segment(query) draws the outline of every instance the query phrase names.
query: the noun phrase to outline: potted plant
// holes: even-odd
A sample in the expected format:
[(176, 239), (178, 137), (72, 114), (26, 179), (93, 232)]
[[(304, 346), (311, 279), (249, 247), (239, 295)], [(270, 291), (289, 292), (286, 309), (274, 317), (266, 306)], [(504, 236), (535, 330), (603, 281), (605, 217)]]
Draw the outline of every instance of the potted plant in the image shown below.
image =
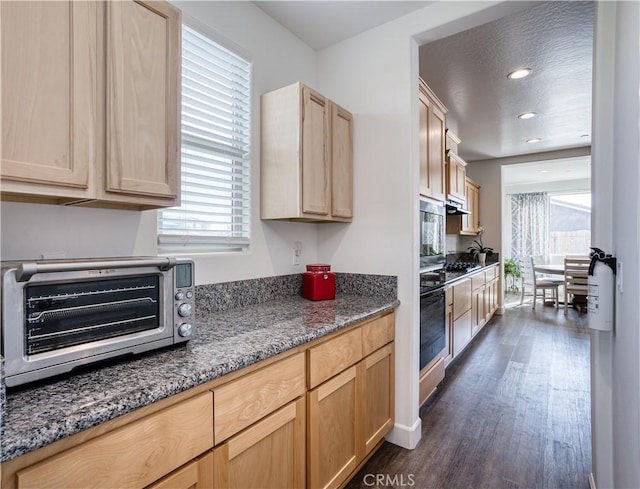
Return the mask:
[(518, 264), (513, 260), (514, 259), (509, 258), (504, 261), (504, 274), (508, 285), (507, 292), (517, 294), (519, 293), (519, 288), (515, 281), (521, 277), (521, 270)]
[(486, 253), (493, 253), (493, 248), (485, 246), (482, 241), (482, 235), (484, 232), (484, 228), (481, 226), (479, 226), (478, 231), (478, 239), (474, 240), (472, 246), (468, 247), (468, 249), (473, 256), (478, 260), (479, 264), (484, 266), (486, 262)]

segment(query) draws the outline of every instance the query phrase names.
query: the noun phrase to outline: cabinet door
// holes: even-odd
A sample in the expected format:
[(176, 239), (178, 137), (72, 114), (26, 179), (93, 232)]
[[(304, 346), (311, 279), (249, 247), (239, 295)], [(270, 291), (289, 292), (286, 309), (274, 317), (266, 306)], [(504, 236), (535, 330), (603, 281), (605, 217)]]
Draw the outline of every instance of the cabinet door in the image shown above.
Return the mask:
[(471, 309), (472, 302), (471, 299), (471, 279), (467, 278), (453, 285), (453, 316), (455, 320), (465, 312)]
[(214, 450), (215, 457), (214, 466), (214, 488), (221, 489), (301, 488), (305, 486), (305, 399), (301, 398), (289, 404), (235, 436)]
[(421, 86), (419, 101), (420, 132), (419, 137), (420, 159), (420, 194), (441, 201), (445, 201), (445, 115), (428, 96)]
[(466, 165), (456, 165), (456, 174), (455, 176), (456, 182), (455, 189), (456, 187), (456, 195), (462, 199), (466, 198), (465, 197), (466, 173)]
[(485, 286), (480, 287), (472, 292), (472, 336), (475, 335), (484, 324), (485, 320), (484, 298)]
[(462, 203), (466, 203), (465, 187), (466, 171), (466, 162), (456, 154), (450, 151), (448, 156), (447, 173), (447, 197)]
[(1, 134), (0, 149), (2, 192), (57, 197), (88, 197), (90, 170), (96, 160), (96, 124), (97, 16), (98, 2), (51, 1), (0, 2), (1, 68), (0, 116)]
[(330, 171), (328, 150), (327, 146), (328, 140), (328, 100), (304, 85), (302, 95), (302, 212), (319, 215), (328, 215), (330, 211), (330, 197), (329, 193)]
[(213, 487), (213, 452), (208, 453), (170, 474), (159, 481), (147, 487), (147, 489), (209, 489)]
[(357, 369), (361, 364), (351, 367), (308, 393), (309, 426), (308, 453), (309, 464), (308, 471), (309, 486), (313, 488), (338, 488), (356, 467), (362, 455), (357, 442), (363, 438), (357, 431)]
[(420, 90), (419, 101), (419, 151), (420, 171), (419, 186), (421, 195), (427, 196), (431, 196), (431, 176), (429, 162), (429, 148), (428, 129), (429, 115), (431, 104), (427, 96)]
[(472, 336), (472, 311), (470, 309), (458, 318), (454, 320), (453, 327), (453, 357), (457, 356), (469, 342)]
[(363, 424), (362, 428), (364, 453), (369, 453), (383, 438), (393, 425), (394, 407), (394, 343), (391, 343), (371, 354), (362, 361), (362, 394), (359, 402), (362, 410), (361, 420)]
[(445, 200), (445, 155), (444, 151), (445, 143), (445, 114), (437, 106), (433, 105), (429, 114), (429, 164), (432, 177), (430, 183), (431, 193), (431, 197), (437, 200)]
[(493, 313), (492, 306), (493, 282), (493, 281), (486, 285), (484, 296), (484, 303), (485, 323), (489, 321)]
[(450, 363), (453, 358), (454, 353), (453, 348), (454, 343), (453, 340), (453, 325), (454, 321), (453, 316), (453, 306), (451, 302), (446, 305), (446, 314), (445, 314), (447, 330), (446, 332), (447, 336), (447, 355), (445, 358), (445, 367)]
[(332, 102), (331, 107), (331, 154), (332, 172), (331, 176), (332, 188), (331, 194), (332, 208), (331, 213), (333, 217), (348, 219), (353, 218), (353, 154), (352, 131), (352, 114)]
[(131, 197), (144, 196), (166, 199), (165, 205), (173, 205), (178, 202), (180, 175), (179, 155), (180, 145), (180, 102), (181, 16), (179, 10), (165, 2), (120, 1), (106, 2), (107, 14), (107, 69), (106, 100), (107, 120), (106, 189), (109, 193), (128, 194), (127, 202), (145, 202)]
[(462, 218), (461, 234), (474, 235), (478, 233), (479, 217), (479, 187), (474, 183), (468, 179), (466, 179), (465, 192), (466, 196), (467, 208), (469, 211), (469, 215), (463, 215)]

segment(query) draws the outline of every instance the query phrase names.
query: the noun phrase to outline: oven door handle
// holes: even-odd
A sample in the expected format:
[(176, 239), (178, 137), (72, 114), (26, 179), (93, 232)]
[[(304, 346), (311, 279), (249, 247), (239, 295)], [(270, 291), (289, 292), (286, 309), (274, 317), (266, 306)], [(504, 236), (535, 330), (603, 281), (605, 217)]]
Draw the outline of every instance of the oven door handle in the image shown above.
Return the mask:
[(31, 279), (35, 274), (42, 273), (53, 273), (73, 271), (104, 269), (115, 269), (157, 266), (160, 270), (165, 271), (174, 267), (177, 262), (176, 258), (170, 257), (160, 257), (156, 258), (144, 258), (129, 260), (79, 261), (55, 263), (47, 263), (25, 262), (20, 264), (16, 269), (15, 276), (17, 282), (25, 282)]

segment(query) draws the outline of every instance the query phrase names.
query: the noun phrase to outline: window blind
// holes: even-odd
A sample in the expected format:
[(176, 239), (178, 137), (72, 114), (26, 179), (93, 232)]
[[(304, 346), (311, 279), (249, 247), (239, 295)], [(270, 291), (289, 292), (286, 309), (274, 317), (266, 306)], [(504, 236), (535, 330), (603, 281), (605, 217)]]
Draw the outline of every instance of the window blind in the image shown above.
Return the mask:
[(248, 248), (250, 233), (250, 178), (249, 171), (250, 135), (250, 63), (189, 26), (183, 25), (182, 38), (181, 206), (158, 211), (158, 243), (160, 252), (198, 252), (240, 250)]

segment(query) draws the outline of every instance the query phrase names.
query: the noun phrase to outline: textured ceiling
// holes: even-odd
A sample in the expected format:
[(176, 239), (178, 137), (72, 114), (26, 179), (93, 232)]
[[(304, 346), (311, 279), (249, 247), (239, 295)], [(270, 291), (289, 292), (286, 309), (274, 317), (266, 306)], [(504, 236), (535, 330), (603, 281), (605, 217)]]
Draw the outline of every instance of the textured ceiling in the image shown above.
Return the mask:
[(423, 7), (434, 2), (428, 1), (254, 1), (253, 3), (315, 50), (319, 50)]
[[(591, 88), (595, 5), (591, 2), (546, 2), (497, 20), (425, 45), (420, 47), (420, 74), (448, 108), (447, 123), (462, 140), (459, 150), (461, 156), (470, 161), (587, 146), (591, 143)], [(508, 80), (506, 74), (520, 67), (532, 67), (532, 75), (519, 80)], [(518, 120), (516, 115), (533, 110), (539, 116), (526, 120)], [(539, 143), (525, 143), (529, 138), (542, 138)]]

